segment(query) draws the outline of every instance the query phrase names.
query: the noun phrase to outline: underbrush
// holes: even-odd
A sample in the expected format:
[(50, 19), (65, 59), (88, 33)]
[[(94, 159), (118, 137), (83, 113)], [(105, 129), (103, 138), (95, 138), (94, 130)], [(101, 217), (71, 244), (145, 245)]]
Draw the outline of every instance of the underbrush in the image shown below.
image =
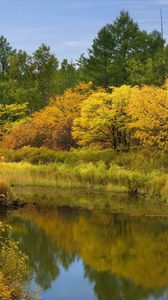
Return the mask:
[(101, 151), (97, 150), (96, 151), (90, 150), (83, 150), (61, 151), (57, 151), (41, 147), (41, 148), (24, 147), (16, 150), (10, 149), (1, 149), (2, 157), (3, 160), (7, 162), (16, 162), (25, 161), (29, 162), (33, 164), (47, 164), (55, 162), (60, 163), (67, 163), (72, 164), (80, 161), (89, 162), (96, 162), (100, 160), (102, 160), (108, 163), (110, 161), (115, 157), (115, 155), (114, 151), (108, 150)]

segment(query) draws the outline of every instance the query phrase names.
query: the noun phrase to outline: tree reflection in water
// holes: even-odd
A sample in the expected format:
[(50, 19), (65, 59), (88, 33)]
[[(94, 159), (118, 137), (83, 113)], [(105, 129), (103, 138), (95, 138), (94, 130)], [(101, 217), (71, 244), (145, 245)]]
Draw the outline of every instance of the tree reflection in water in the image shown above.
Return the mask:
[(165, 293), (168, 285), (168, 221), (165, 219), (157, 219), (141, 217), (131, 217), (117, 214), (113, 215), (109, 214), (104, 214), (94, 211), (93, 212), (80, 209), (58, 208), (36, 207), (14, 212), (10, 218), (10, 224), (14, 227), (13, 234), (14, 238), (20, 241), (23, 248), (30, 258), (30, 262), (33, 269), (36, 282), (45, 290), (50, 288), (55, 280), (59, 277), (61, 266), (67, 270), (77, 257), (83, 260), (84, 268), (84, 275), (93, 285), (95, 295), (98, 300), (111, 299), (119, 300), (120, 299), (130, 300), (147, 299), (151, 296), (157, 298)]

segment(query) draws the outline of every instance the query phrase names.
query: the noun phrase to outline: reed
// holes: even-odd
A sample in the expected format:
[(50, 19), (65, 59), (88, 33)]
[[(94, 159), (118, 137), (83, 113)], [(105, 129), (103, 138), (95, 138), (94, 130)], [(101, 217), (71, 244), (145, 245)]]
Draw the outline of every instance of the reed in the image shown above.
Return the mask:
[(109, 165), (102, 161), (97, 162), (81, 162), (73, 165), (65, 163), (51, 163), (47, 165), (33, 165), (27, 162), (12, 163), (0, 162), (0, 180), (2, 179), (6, 181), (11, 185), (16, 186), (59, 187), (64, 188), (84, 188), (90, 190), (99, 190), (113, 192), (128, 192), (134, 194), (144, 194), (159, 197), (168, 200), (168, 174), (157, 171), (145, 172), (125, 169), (125, 168), (112, 163)]

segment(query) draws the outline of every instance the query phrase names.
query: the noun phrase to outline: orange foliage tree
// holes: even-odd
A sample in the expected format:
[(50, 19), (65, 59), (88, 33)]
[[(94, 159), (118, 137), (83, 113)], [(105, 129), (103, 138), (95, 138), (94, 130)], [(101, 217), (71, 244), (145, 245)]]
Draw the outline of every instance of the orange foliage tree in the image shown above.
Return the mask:
[(75, 146), (75, 142), (71, 134), (71, 130), (73, 121), (79, 114), (80, 109), (80, 105), (92, 92), (92, 84), (91, 82), (87, 84), (82, 83), (72, 89), (67, 89), (62, 96), (59, 96), (51, 98), (48, 106), (32, 115), (32, 117), (15, 124), (8, 135), (3, 139), (3, 145), (14, 148), (18, 148), (27, 145), (39, 147), (44, 146), (55, 149), (69, 150), (71, 147)]

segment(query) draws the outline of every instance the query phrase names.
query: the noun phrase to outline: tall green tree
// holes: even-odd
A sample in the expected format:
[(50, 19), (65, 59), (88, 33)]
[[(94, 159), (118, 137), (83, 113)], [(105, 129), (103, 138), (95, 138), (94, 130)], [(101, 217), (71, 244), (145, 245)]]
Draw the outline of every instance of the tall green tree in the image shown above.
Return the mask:
[(13, 52), (14, 54), (14, 50), (12, 50), (12, 48), (6, 38), (2, 35), (0, 37), (0, 78), (1, 80), (4, 76), (6, 69), (7, 71), (8, 63), (8, 56), (12, 54)]
[(58, 61), (54, 54), (51, 53), (51, 51), (50, 47), (49, 47), (44, 44), (43, 44), (34, 52), (33, 57), (33, 61), (34, 67), (33, 74), (35, 77), (35, 81), (36, 79), (41, 93), (41, 101), (42, 101), (41, 105), (44, 106), (47, 104), (49, 97), (53, 96), (55, 93), (56, 85), (56, 81), (58, 69)]
[[(117, 19), (112, 23), (105, 26), (99, 31), (97, 36), (94, 40), (91, 49), (89, 49), (89, 57), (85, 61), (85, 67), (90, 77), (95, 83), (97, 85), (102, 85), (106, 87), (111, 84), (114, 85), (119, 86), (123, 84), (138, 84), (142, 82), (158, 83), (163, 82), (163, 78), (165, 75), (162, 57), (164, 49), (164, 41), (158, 31), (154, 31), (150, 34), (144, 31), (141, 31), (137, 23), (130, 17), (128, 12), (122, 11)], [(155, 69), (156, 78), (150, 74), (149, 78), (145, 78), (145, 67), (146, 63), (150, 64), (150, 58), (153, 66), (149, 65), (152, 73)], [(142, 76), (136, 80), (135, 73), (136, 66), (140, 66), (140, 72)], [(157, 55), (158, 64), (154, 63)]]
[(41, 106), (41, 92), (38, 85), (37, 80), (34, 73), (34, 65), (32, 57), (24, 51), (19, 50), (14, 53), (8, 57), (8, 69), (5, 75), (5, 80), (0, 83), (1, 91), (0, 95), (2, 99), (2, 102), (7, 104), (12, 103), (23, 103), (28, 102), (29, 108), (30, 113), (40, 108)]
[(19, 50), (8, 56), (8, 68), (5, 74), (4, 80), (0, 84), (0, 96), (2, 103), (15, 103), (13, 102), (21, 103), (28, 102), (29, 108), (30, 113), (43, 107), (47, 104), (49, 97), (54, 95), (56, 91), (57, 82), (58, 64), (57, 58), (51, 53), (50, 48), (43, 44), (36, 50), (32, 56), (29, 55), (24, 51)]
[(95, 79), (98, 84), (100, 83), (107, 87), (109, 84), (112, 72), (112, 62), (114, 58), (115, 43), (113, 33), (113, 25), (111, 24), (107, 24), (106, 26), (101, 29), (98, 33), (98, 36), (94, 39), (93, 44), (91, 49), (89, 49), (89, 58), (86, 62), (86, 67), (91, 76), (91, 77), (96, 78)]

